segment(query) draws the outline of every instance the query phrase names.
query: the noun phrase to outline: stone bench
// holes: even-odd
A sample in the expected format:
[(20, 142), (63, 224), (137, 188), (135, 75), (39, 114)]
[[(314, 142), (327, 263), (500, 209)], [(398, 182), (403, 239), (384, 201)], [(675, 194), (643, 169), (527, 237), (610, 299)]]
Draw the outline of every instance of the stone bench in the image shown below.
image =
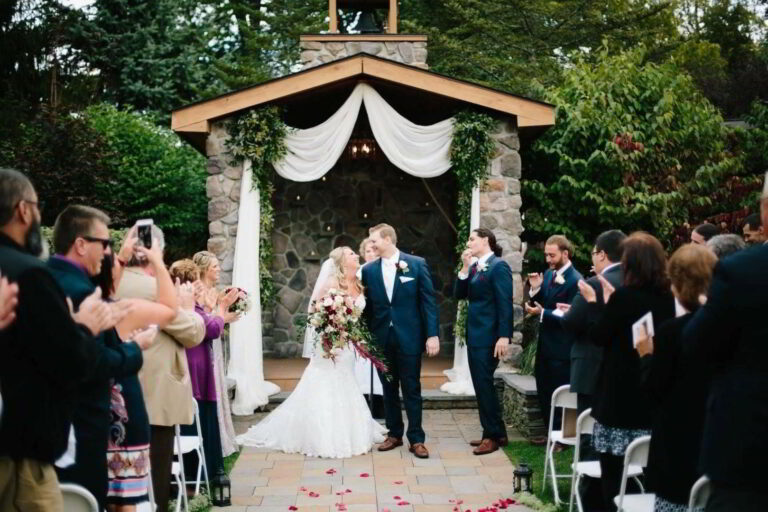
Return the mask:
[(499, 374), (497, 380), (503, 381), (503, 392), (502, 405), (505, 424), (510, 425), (524, 437), (530, 439), (546, 436), (547, 432), (538, 402), (535, 378), (531, 376), (512, 373)]

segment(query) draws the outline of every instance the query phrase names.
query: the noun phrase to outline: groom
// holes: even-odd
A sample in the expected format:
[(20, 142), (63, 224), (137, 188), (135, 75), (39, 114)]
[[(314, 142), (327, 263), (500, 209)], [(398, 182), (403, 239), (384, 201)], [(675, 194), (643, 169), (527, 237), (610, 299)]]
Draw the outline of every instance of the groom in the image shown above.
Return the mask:
[(424, 259), (400, 252), (396, 247), (397, 237), (394, 228), (386, 224), (379, 224), (369, 230), (371, 241), (381, 257), (362, 268), (362, 277), (366, 298), (365, 318), (376, 342), (383, 350), (389, 370), (389, 375), (381, 375), (388, 435), (387, 439), (378, 447), (378, 451), (388, 451), (402, 445), (404, 426), (402, 417), (399, 391), (401, 387), (408, 421), (407, 435), (410, 445), (409, 451), (419, 458), (429, 458), (429, 453), (424, 444), (425, 434), (422, 428), (422, 403), (420, 377), (421, 367), (421, 355), (425, 348), (430, 357), (439, 353), (438, 324), (439, 315), (429, 268)]

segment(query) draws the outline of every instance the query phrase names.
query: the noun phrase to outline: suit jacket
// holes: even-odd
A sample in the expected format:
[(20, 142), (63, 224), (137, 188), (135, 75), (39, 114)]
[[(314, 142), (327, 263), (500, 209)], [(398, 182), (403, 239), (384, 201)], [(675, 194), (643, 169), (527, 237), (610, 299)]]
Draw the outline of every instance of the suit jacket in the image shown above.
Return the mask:
[[(194, 417), (193, 394), (185, 349), (199, 345), (203, 340), (205, 333), (203, 318), (195, 312), (180, 309), (175, 319), (159, 332), (153, 344), (144, 354), (144, 365), (139, 373), (150, 425), (171, 426), (175, 424), (192, 424)], [(143, 273), (139, 269), (127, 268), (124, 272), (116, 295), (121, 298), (139, 298), (147, 300), (156, 300), (156, 282), (154, 278)]]
[(764, 315), (768, 308), (768, 246), (761, 245), (737, 253), (720, 261), (715, 267), (707, 303), (695, 313), (683, 332), (683, 349), (687, 356), (721, 363), (712, 381), (703, 436), (700, 469), (717, 484), (764, 492), (765, 485), (761, 476), (762, 463), (768, 455), (768, 324)]
[(63, 454), (67, 446), (71, 422), (79, 383), (88, 376), (90, 369), (101, 365), (102, 351), (87, 329), (73, 322), (66, 301), (66, 297), (46, 266), (40, 259), (28, 254), (17, 244), (0, 232), (0, 270), (10, 281), (19, 284), (19, 295), (15, 321), (0, 333), (0, 386), (3, 397), (3, 415), (0, 424), (0, 455), (19, 459), (28, 458), (51, 464)]
[(544, 308), (539, 331), (539, 341), (537, 349), (537, 358), (566, 361), (570, 360), (571, 347), (573, 343), (573, 336), (564, 330), (560, 317), (553, 315), (557, 303), (570, 303), (578, 292), (578, 282), (582, 277), (572, 264), (563, 274), (565, 282), (561, 284), (554, 283), (556, 272), (550, 269), (544, 274), (541, 287), (535, 296), (530, 298), (539, 303)]
[(479, 271), (476, 263), (470, 267), (469, 276), (465, 279), (456, 279), (454, 287), (454, 297), (460, 300), (468, 300), (467, 330), (465, 337), (468, 347), (492, 347), (500, 337), (513, 337), (513, 280), (510, 266), (502, 259), (493, 255), (486, 261), (486, 271)]
[[(573, 392), (589, 395), (594, 394), (598, 379), (601, 363), (603, 359), (603, 348), (593, 342), (588, 336), (588, 312), (587, 303), (581, 294), (577, 293), (572, 301), (570, 310), (560, 319), (565, 330), (573, 336), (574, 340), (570, 353), (571, 365), (570, 385)], [(617, 289), (623, 285), (623, 273), (620, 265), (616, 265), (602, 275)], [(596, 291), (598, 304), (604, 304), (603, 299), (602, 287), (597, 275), (585, 281)]]
[(383, 347), (389, 339), (389, 329), (391, 325), (400, 348), (406, 355), (419, 355), (424, 351), (427, 337), (439, 336), (439, 311), (435, 299), (435, 293), (428, 265), (423, 258), (400, 252), (400, 262), (404, 261), (408, 266), (407, 272), (397, 268), (391, 302), (387, 295), (383, 279), (381, 258), (362, 267), (362, 280), (365, 288), (366, 306), (364, 313), (368, 326), (375, 340)]

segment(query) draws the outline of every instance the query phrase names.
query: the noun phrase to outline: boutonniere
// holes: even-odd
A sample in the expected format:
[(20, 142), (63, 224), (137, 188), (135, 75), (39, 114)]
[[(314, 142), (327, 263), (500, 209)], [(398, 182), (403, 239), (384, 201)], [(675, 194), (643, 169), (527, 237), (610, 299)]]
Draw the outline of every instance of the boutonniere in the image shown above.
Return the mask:
[(565, 280), (561, 274), (556, 274), (554, 281), (556, 284), (561, 285), (565, 283)]
[(488, 265), (486, 262), (482, 262), (477, 264), (477, 271), (480, 272), (484, 272), (488, 269)]
[(409, 272), (409, 268), (407, 262), (402, 260), (398, 262), (398, 267), (403, 274), (405, 274)]

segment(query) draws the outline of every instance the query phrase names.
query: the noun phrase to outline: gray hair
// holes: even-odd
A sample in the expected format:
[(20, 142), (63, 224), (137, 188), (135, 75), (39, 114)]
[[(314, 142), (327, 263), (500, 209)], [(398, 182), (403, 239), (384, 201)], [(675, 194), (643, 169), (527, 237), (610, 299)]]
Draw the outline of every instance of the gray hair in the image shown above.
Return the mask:
[(714, 252), (718, 259), (722, 259), (745, 248), (746, 244), (740, 235), (730, 234), (722, 234), (714, 236), (707, 241), (706, 245)]
[(14, 210), (20, 201), (25, 200), (25, 195), (34, 189), (30, 180), (22, 173), (16, 170), (8, 168), (0, 168), (0, 226), (5, 226), (12, 220)]
[[(164, 250), (165, 246), (164, 234), (161, 228), (154, 224), (151, 224), (151, 234), (153, 242), (152, 243), (157, 245), (162, 252)], [(145, 266), (148, 262), (140, 260), (134, 254), (129, 261), (128, 266), (134, 267), (141, 266)]]

